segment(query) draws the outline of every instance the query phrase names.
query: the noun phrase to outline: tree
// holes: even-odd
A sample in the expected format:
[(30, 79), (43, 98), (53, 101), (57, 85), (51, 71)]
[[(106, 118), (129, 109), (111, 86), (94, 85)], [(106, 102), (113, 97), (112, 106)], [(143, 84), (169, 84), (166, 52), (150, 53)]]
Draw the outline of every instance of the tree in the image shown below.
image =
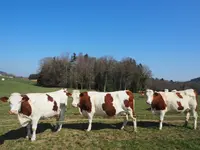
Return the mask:
[(143, 89), (147, 86), (147, 82), (152, 75), (150, 70), (147, 66), (140, 64), (138, 65), (134, 59), (129, 57), (124, 58), (120, 61), (115, 60), (112, 56), (106, 56), (98, 58), (91, 57), (87, 54), (80, 53), (80, 54), (73, 53), (71, 56), (67, 53), (58, 57), (48, 57), (41, 60), (39, 69), (38, 84), (44, 86), (55, 86), (77, 88), (84, 89), (82, 88), (91, 89), (95, 89), (99, 91), (111, 91), (118, 90), (127, 89), (131, 90), (135, 92), (139, 89)]
[(41, 63), (39, 75), (37, 83), (40, 85), (46, 86), (50, 86), (50, 87), (54, 86), (58, 87), (59, 86), (66, 86), (67, 84), (67, 79), (66, 81), (67, 74), (67, 70), (68, 60), (65, 58), (54, 57), (52, 58), (46, 58), (41, 61)]
[(31, 80), (37, 80), (39, 76), (38, 74), (30, 74), (28, 79)]

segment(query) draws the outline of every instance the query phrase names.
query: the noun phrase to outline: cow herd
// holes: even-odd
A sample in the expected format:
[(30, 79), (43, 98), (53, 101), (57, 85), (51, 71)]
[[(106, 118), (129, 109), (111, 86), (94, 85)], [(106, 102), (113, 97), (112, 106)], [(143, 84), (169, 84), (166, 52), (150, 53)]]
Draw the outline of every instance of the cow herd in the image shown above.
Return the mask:
[[(84, 116), (88, 118), (88, 126), (87, 131), (90, 131), (92, 128), (92, 120), (94, 115), (111, 117), (120, 115), (124, 116), (124, 120), (120, 129), (124, 129), (128, 121), (129, 115), (132, 120), (135, 133), (137, 130), (137, 125), (135, 109), (135, 102), (134, 95), (131, 91), (127, 90), (118, 91), (110, 92), (97, 92), (95, 91), (81, 92), (78, 90), (74, 90), (70, 94), (67, 89), (61, 89), (53, 92), (43, 93), (28, 93), (23, 95), (19, 93), (13, 93), (8, 97), (5, 96), (0, 98), (1, 101), (5, 102), (9, 102), (10, 106), (9, 114), (16, 114), (21, 125), (27, 129), (27, 137), (32, 141), (36, 140), (36, 132), (38, 123), (41, 118), (47, 118), (54, 117), (57, 119), (57, 123), (55, 129), (57, 132), (61, 130), (62, 126), (62, 121), (64, 121), (64, 116), (69, 97), (73, 97), (72, 106), (78, 108), (80, 113)], [(169, 111), (183, 112), (186, 114), (185, 125), (187, 125), (191, 112), (194, 118), (194, 129), (198, 128), (197, 127), (197, 116), (198, 118), (197, 109), (197, 94), (194, 89), (189, 89), (180, 91), (174, 90), (170, 92), (168, 90), (162, 91), (155, 91), (147, 89), (145, 94), (142, 95), (146, 95), (146, 103), (151, 106), (152, 114), (159, 114), (160, 118), (160, 123), (159, 128), (161, 131), (165, 114)]]

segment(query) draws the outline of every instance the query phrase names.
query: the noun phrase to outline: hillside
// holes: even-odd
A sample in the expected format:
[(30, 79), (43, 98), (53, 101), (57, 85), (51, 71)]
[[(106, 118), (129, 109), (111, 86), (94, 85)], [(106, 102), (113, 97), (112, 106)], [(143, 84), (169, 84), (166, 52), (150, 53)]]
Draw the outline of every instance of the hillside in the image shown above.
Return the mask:
[(200, 77), (198, 77), (196, 78), (189, 80), (192, 82), (200, 82)]
[(0, 76), (13, 77), (15, 77), (15, 75), (2, 71), (0, 71)]

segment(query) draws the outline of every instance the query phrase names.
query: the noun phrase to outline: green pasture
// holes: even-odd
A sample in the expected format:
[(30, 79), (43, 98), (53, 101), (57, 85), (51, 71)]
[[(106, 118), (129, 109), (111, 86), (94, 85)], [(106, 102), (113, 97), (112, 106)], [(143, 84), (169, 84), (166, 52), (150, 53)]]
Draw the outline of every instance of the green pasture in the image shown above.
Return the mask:
[[(191, 117), (188, 128), (183, 127), (185, 117), (184, 114), (170, 113), (166, 116), (162, 132), (158, 130), (158, 116), (153, 116), (151, 112), (148, 110), (149, 106), (145, 102), (145, 98), (135, 94), (135, 103), (138, 125), (138, 132), (134, 134), (131, 118), (124, 130), (120, 130), (121, 124), (122, 126), (123, 117), (106, 118), (95, 116), (94, 118), (91, 132), (86, 132), (87, 124), (87, 119), (80, 115), (77, 109), (71, 107), (71, 99), (69, 99), (63, 129), (57, 133), (51, 130), (53, 124), (55, 124), (55, 119), (40, 120), (37, 132), (37, 138), (35, 143), (25, 139), (25, 129), (20, 126), (17, 119), (17, 116), (10, 115), (8, 114), (9, 106), (7, 103), (0, 102), (0, 150), (10, 150), (14, 149), (19, 150), (27, 150), (31, 149), (44, 150), (48, 149), (57, 150), (68, 150), (90, 149), (94, 150), (107, 149), (124, 149), (145, 150), (149, 149), (153, 150), (162, 149), (166, 149), (173, 150), (178, 149), (195, 150), (200, 149), (200, 123), (197, 131), (193, 130), (193, 118)], [(7, 79), (4, 81), (0, 81), (0, 96), (8, 96), (13, 92), (27, 93), (30, 92), (44, 92), (57, 90), (59, 88), (45, 88), (36, 86), (33, 82), (27, 80), (17, 79)], [(70, 93), (73, 90), (69, 88)]]

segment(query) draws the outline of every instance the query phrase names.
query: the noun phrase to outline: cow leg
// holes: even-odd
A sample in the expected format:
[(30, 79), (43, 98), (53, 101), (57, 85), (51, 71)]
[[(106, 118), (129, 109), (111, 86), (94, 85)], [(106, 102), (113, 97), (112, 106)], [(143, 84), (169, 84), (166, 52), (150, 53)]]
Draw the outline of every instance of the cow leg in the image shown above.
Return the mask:
[(160, 113), (160, 119), (159, 130), (162, 130), (164, 117), (165, 115), (165, 113), (166, 112), (162, 111)]
[(92, 127), (92, 123), (93, 115), (95, 114), (91, 113), (88, 113), (88, 122), (89, 120), (88, 124), (89, 122), (88, 126), (87, 131), (90, 131)]
[(64, 104), (60, 104), (61, 111), (58, 119), (57, 118), (57, 123), (55, 127), (55, 129), (58, 133), (62, 128), (62, 123), (63, 125), (62, 120), (63, 122), (65, 117), (65, 113), (66, 105)]
[(128, 111), (129, 114), (133, 121), (134, 132), (137, 132), (137, 123), (136, 118), (137, 117), (133, 116), (133, 112), (132, 109)]
[(26, 126), (27, 131), (27, 135), (26, 138), (29, 139), (31, 138), (31, 122), (27, 124), (29, 125)]
[(186, 111), (186, 118), (184, 126), (187, 127), (190, 116), (190, 111)]
[(197, 127), (197, 120), (198, 116), (197, 111), (193, 110), (194, 123), (194, 127), (195, 131)]
[(128, 121), (128, 115), (127, 113), (124, 119), (123, 126), (122, 124), (121, 130), (123, 130), (126, 125)]
[(32, 127), (33, 135), (32, 133), (31, 141), (35, 141), (36, 139), (36, 132), (39, 119), (37, 118), (36, 118), (32, 120)]

